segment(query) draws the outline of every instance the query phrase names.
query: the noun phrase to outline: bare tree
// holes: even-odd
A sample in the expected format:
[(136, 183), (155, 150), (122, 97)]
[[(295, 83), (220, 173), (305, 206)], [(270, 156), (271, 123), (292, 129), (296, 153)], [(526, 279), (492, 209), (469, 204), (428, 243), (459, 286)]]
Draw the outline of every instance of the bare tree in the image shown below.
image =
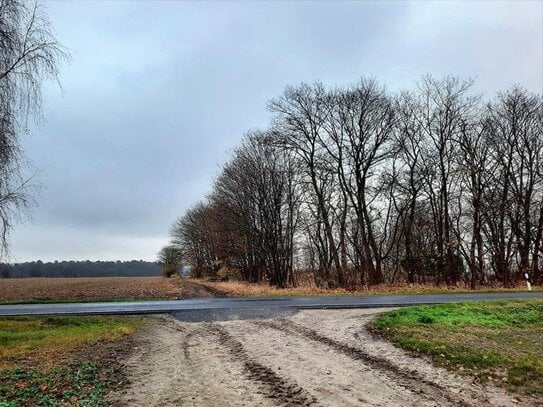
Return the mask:
[(460, 177), (459, 181), (464, 189), (463, 193), (459, 194), (459, 202), (462, 214), (468, 217), (466, 234), (462, 235), (460, 226), (463, 216), (458, 216), (458, 225), (455, 229), (460, 248), (468, 264), (470, 271), (470, 288), (475, 289), (478, 283), (485, 283), (485, 256), (482, 231), (483, 227), (483, 200), (488, 178), (489, 154), (489, 147), (484, 138), (484, 127), (479, 114), (475, 117), (468, 117), (464, 118), (459, 135), (456, 141), (459, 147), (459, 153), (456, 158)]
[(0, 246), (1, 254), (6, 254), (8, 234), (19, 215), (29, 204), (28, 190), (31, 182), (21, 176), (22, 151), (19, 142), (20, 136), (27, 131), (29, 117), (39, 120), (42, 106), (41, 85), (44, 79), (57, 79), (59, 62), (68, 57), (68, 53), (56, 40), (50, 22), (45, 14), (42, 6), (37, 2), (32, 3), (16, 0), (0, 0)]
[(375, 226), (377, 219), (386, 214), (386, 200), (379, 200), (380, 189), (375, 180), (384, 167), (383, 163), (392, 156), (392, 146), (390, 142), (395, 128), (395, 114), (392, 102), (384, 90), (380, 88), (376, 81), (362, 79), (355, 87), (335, 92), (330, 104), (330, 118), (325, 124), (325, 129), (332, 143), (322, 143), (334, 163), (333, 167), (338, 171), (338, 179), (344, 193), (357, 216), (360, 236), (360, 245), (356, 245), (370, 285), (383, 283), (382, 263), (385, 256), (383, 249), (384, 240), (380, 240)]
[(395, 180), (396, 193), (391, 196), (397, 213), (401, 229), (401, 240), (403, 247), (397, 250), (404, 255), (401, 263), (407, 274), (408, 283), (414, 283), (416, 274), (421, 271), (421, 252), (415, 249), (415, 226), (418, 204), (423, 186), (422, 172), (423, 174), (423, 138), (420, 121), (416, 118), (417, 109), (415, 96), (409, 92), (404, 92), (397, 98), (397, 117), (395, 139), (396, 147), (398, 152), (397, 163), (399, 173)]
[(326, 151), (323, 146), (324, 129), (329, 105), (329, 96), (322, 84), (318, 82), (311, 86), (303, 83), (300, 87), (288, 87), (280, 98), (270, 101), (269, 109), (274, 115), (273, 122), (273, 128), (282, 147), (293, 152), (300, 160), (306, 173), (315, 198), (314, 202), (316, 207), (317, 221), (322, 223), (327, 245), (334, 267), (338, 284), (343, 286), (345, 282), (337, 242), (334, 233), (330, 202), (327, 196), (336, 181), (334, 180), (335, 174), (331, 173), (326, 163)]
[(170, 245), (164, 247), (159, 251), (158, 256), (158, 262), (161, 266), (163, 276), (168, 277), (168, 278), (175, 275), (179, 273), (179, 269), (181, 265), (181, 258), (179, 249), (177, 247)]
[(270, 284), (280, 287), (296, 283), (293, 272), (294, 242), (299, 213), (299, 199), (294, 158), (276, 147), (271, 135), (264, 132), (254, 132), (247, 135), (239, 148), (235, 150), (233, 158), (224, 168), (215, 185), (211, 200), (226, 212), (226, 219), (231, 219), (230, 228), (241, 241), (238, 246), (241, 250), (229, 259), (230, 263), (235, 262), (243, 269), (247, 269), (247, 273), (252, 281), (259, 281), (264, 276), (269, 279)]
[(417, 95), (419, 107), (416, 116), (425, 140), (423, 152), (424, 174), (424, 192), (430, 204), (435, 224), (434, 231), (436, 242), (436, 257), (438, 276), (438, 280), (442, 279), (449, 283), (457, 282), (461, 275), (461, 265), (458, 252), (459, 243), (454, 235), (452, 205), (454, 196), (459, 190), (458, 174), (455, 159), (458, 152), (458, 146), (455, 141), (462, 131), (464, 124), (471, 116), (478, 103), (478, 98), (468, 95), (473, 82), (472, 80), (463, 81), (456, 77), (447, 77), (439, 81), (426, 75), (419, 83)]
[(518, 274), (533, 274), (540, 278), (539, 261), (539, 253), (541, 245), (541, 207), (543, 199), (543, 179), (540, 174), (543, 160), (543, 141), (541, 137), (543, 125), (542, 100), (541, 96), (530, 94), (517, 86), (508, 91), (498, 94), (498, 100), (488, 105), (485, 120), (488, 143), (491, 149), (493, 163), (492, 182), (488, 187), (486, 195), (487, 204), (486, 227), (490, 248), (494, 258), (496, 274), (506, 285), (511, 285), (518, 276), (513, 276), (513, 261), (516, 259)]
[(191, 267), (191, 275), (198, 277), (213, 274), (217, 260), (216, 251), (213, 246), (217, 242), (216, 235), (217, 235), (214, 208), (209, 203), (203, 202), (199, 202), (188, 210), (173, 225), (170, 232), (172, 239), (172, 245), (178, 249), (181, 258), (183, 262)]

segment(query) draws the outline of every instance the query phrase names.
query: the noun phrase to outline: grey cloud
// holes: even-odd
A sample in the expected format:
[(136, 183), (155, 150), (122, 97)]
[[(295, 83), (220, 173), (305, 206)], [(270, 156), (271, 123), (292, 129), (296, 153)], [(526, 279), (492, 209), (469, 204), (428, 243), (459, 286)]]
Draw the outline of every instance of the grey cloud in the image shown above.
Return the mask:
[(167, 239), (168, 227), (177, 215), (206, 194), (217, 170), (246, 130), (267, 125), (266, 101), (280, 94), (286, 85), (319, 79), (332, 86), (354, 82), (362, 75), (374, 75), (392, 90), (411, 85), (421, 74), (477, 76), (477, 91), (491, 93), (516, 82), (536, 92), (543, 88), (543, 5), (539, 2), (232, 2), (89, 2), (48, 2), (49, 13), (61, 41), (73, 51), (73, 61), (62, 69), (63, 94), (54, 85), (46, 85), (45, 123), (24, 140), (24, 148), (37, 167), (43, 168), (40, 178), (44, 188), (32, 222), (14, 232), (12, 249), (15, 260), (101, 258), (118, 259), (140, 258), (151, 259)]

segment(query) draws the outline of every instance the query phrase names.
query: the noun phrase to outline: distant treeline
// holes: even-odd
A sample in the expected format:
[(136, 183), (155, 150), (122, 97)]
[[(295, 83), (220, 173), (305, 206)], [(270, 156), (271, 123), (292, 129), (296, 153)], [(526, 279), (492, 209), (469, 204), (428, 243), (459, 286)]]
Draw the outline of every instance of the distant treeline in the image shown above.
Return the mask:
[(125, 277), (150, 276), (156, 276), (160, 275), (160, 267), (157, 263), (139, 260), (125, 261), (67, 261), (43, 262), (39, 260), (37, 261), (14, 264), (0, 264), (0, 278), (17, 278), (40, 277)]

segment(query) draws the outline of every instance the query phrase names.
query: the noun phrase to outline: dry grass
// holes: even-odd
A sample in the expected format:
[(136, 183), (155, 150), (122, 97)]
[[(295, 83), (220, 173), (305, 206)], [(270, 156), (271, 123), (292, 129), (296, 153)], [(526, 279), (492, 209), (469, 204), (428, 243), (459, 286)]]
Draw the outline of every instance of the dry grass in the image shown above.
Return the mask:
[(199, 297), (208, 297), (214, 294), (202, 286), (177, 278), (168, 279), (163, 277), (105, 277), (103, 278), (36, 278), (14, 279), (0, 279), (0, 302), (8, 303), (21, 302), (83, 301), (174, 299), (181, 299)]
[[(358, 295), (401, 294), (448, 293), (473, 292), (466, 286), (456, 286), (452, 287), (416, 284), (380, 285), (369, 288), (355, 290), (318, 288), (313, 284), (309, 282), (305, 282), (297, 287), (291, 287), (283, 289), (277, 288), (265, 283), (256, 284), (238, 281), (217, 282), (200, 279), (191, 279), (191, 281), (201, 284), (226, 293), (231, 296), (247, 296), (251, 297), (266, 296), (301, 296), (324, 295)], [(506, 289), (498, 287), (481, 288), (476, 291), (485, 292), (490, 291), (495, 292), (504, 291), (522, 291), (527, 290), (525, 286), (520, 285), (512, 289)]]

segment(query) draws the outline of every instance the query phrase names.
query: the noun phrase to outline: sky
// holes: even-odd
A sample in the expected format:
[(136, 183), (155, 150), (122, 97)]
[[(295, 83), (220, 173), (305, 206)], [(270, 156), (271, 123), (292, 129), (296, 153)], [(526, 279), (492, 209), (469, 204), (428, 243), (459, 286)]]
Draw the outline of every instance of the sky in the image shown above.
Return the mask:
[(17, 225), (12, 235), (10, 262), (68, 260), (155, 260), (158, 250), (169, 241), (169, 227), (178, 216), (208, 193), (215, 176), (247, 130), (266, 127), (270, 116), (266, 109), (267, 101), (280, 95), (286, 86), (319, 80), (332, 87), (353, 83), (362, 77), (375, 77), (392, 92), (411, 87), (424, 73), (439, 77), (450, 75), (476, 79), (475, 90), (489, 97), (515, 83), (540, 94), (543, 90), (543, 1), (370, 2), (250, 1), (233, 2), (135, 1), (45, 1), (46, 8), (60, 42), (71, 51), (71, 62), (61, 64), (60, 80), (62, 88), (52, 82), (44, 84), (44, 120), (20, 140), (41, 188), (29, 220)]

